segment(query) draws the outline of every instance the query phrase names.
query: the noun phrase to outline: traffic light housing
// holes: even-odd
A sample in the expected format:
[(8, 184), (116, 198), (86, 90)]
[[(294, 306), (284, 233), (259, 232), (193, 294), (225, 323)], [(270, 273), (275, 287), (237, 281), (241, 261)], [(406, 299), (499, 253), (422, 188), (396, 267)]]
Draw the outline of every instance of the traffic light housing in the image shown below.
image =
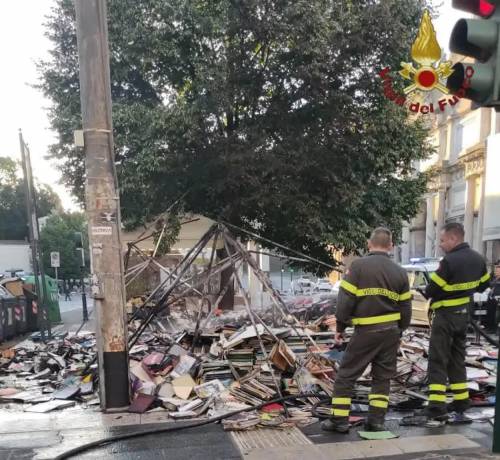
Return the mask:
[(75, 250), (80, 253), (81, 259), (80, 265), (82, 268), (85, 267), (85, 256), (83, 244), (83, 234), (80, 232), (74, 232), (74, 234), (73, 238), (75, 246)]
[(500, 108), (500, 0), (452, 0), (452, 7), (480, 16), (482, 19), (460, 19), (453, 28), (450, 39), (450, 50), (455, 53), (476, 59), (474, 63), (463, 62), (456, 63), (453, 67), (453, 72), (447, 81), (447, 86), (453, 93), (472, 101), (476, 107), (495, 107), (498, 112)]
[(75, 247), (75, 249), (80, 250), (78, 249), (83, 248), (83, 236), (81, 232), (74, 232), (73, 235), (73, 239)]

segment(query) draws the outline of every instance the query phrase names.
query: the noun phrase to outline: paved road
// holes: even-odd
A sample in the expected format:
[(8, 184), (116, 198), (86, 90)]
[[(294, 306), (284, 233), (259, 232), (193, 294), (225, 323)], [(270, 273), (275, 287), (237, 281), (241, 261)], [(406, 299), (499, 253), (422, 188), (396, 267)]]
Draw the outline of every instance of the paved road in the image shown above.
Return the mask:
[[(63, 300), (65, 296), (60, 296), (59, 302), (60, 310), (61, 313), (68, 311), (80, 309), (81, 311), (82, 305), (82, 300), (81, 295), (77, 294), (78, 295), (72, 295), (70, 301)], [(92, 299), (87, 299), (87, 304), (91, 307), (92, 303)]]
[[(55, 330), (67, 330), (71, 332), (78, 330), (82, 323), (83, 319), (82, 301), (80, 296), (76, 297), (72, 296), (72, 301), (59, 300), (60, 311), (61, 313), (62, 324), (53, 326)], [(87, 299), (87, 305), (89, 316), (89, 320), (83, 329), (92, 331), (95, 330), (95, 324), (93, 312), (93, 303), (92, 299)]]

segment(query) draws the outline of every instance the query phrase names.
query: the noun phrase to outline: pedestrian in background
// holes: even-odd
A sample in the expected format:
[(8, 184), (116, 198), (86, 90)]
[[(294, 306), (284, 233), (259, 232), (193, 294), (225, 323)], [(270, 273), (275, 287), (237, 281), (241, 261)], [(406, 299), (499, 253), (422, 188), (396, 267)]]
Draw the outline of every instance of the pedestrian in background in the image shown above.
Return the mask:
[(71, 301), (70, 289), (68, 284), (66, 281), (64, 284), (64, 287), (65, 301)]
[[(441, 421), (447, 420), (449, 410), (462, 414), (470, 406), (465, 363), (466, 334), (469, 310), (474, 292), (484, 292), (489, 286), (490, 278), (484, 258), (470, 247), (464, 240), (464, 227), (459, 223), (449, 223), (442, 228), (440, 236), (440, 246), (446, 256), (441, 260), (438, 270), (430, 275), (430, 282), (425, 291), (425, 296), (431, 300), (430, 307), (435, 313), (432, 323), (429, 350), (428, 377), (429, 388), (428, 405), (424, 410), (423, 415), (430, 419)], [(447, 384), (454, 397), (453, 403), (448, 408), (446, 402)]]
[(344, 433), (348, 432), (351, 401), (356, 380), (361, 376), (370, 363), (372, 366), (371, 374), (372, 380), (371, 392), (369, 396), (369, 415), (364, 428), (370, 431), (382, 431), (389, 402), (390, 381), (397, 373), (397, 354), (402, 331), (409, 326), (411, 318), (411, 297), (407, 272), (391, 260), (389, 254), (393, 249), (392, 233), (387, 228), (376, 228), (368, 241), (369, 255), (354, 261), (340, 285), (336, 315), (337, 321), (336, 341), (341, 341), (346, 327), (352, 324), (355, 328), (354, 333), (348, 345), (335, 380), (332, 402), (332, 417), (322, 423), (322, 429)]

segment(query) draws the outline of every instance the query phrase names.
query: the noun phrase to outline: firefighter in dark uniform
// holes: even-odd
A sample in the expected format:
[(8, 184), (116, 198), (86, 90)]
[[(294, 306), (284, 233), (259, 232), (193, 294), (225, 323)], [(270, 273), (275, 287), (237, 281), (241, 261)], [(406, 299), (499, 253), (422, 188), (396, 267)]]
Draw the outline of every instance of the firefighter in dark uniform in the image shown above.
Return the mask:
[(389, 254), (393, 247), (391, 232), (384, 228), (376, 228), (368, 241), (369, 255), (354, 261), (340, 286), (337, 309), (337, 340), (342, 340), (344, 331), (349, 324), (355, 327), (354, 333), (348, 345), (335, 380), (332, 402), (332, 417), (322, 423), (322, 428), (327, 431), (348, 432), (349, 428), (348, 418), (355, 383), (371, 362), (372, 387), (369, 397), (369, 415), (364, 428), (373, 431), (383, 430), (385, 415), (388, 407), (390, 390), (390, 380), (395, 376), (397, 368), (397, 354), (402, 330), (407, 329), (411, 319), (411, 297), (407, 273), (390, 259)]
[(496, 333), (498, 330), (497, 311), (498, 311), (500, 296), (500, 259), (495, 264), (491, 279), (490, 290), (488, 294), (486, 305), (487, 310), (487, 314), (485, 320), (486, 331), (490, 333)]
[[(440, 246), (446, 256), (441, 260), (438, 270), (430, 275), (430, 282), (425, 291), (425, 296), (431, 300), (430, 307), (435, 313), (432, 325), (429, 349), (428, 378), (429, 390), (429, 403), (422, 415), (435, 420), (446, 420), (448, 411), (463, 413), (470, 405), (466, 374), (465, 357), (466, 334), (468, 319), (468, 312), (473, 292), (482, 292), (488, 288), (490, 279), (484, 258), (464, 242), (464, 227), (458, 223), (449, 223), (443, 227), (440, 237)], [(447, 408), (446, 399), (447, 383), (453, 395), (453, 403)]]

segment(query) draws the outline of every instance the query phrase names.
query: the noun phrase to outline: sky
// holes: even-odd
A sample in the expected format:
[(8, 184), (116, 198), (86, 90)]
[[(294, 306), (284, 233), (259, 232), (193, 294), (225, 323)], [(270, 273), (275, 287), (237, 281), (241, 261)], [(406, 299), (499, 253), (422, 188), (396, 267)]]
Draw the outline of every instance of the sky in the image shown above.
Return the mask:
[(50, 43), (44, 36), (44, 19), (53, 4), (53, 0), (0, 0), (1, 9), (0, 22), (0, 37), (2, 60), (3, 64), (0, 76), (0, 155), (20, 160), (18, 130), (22, 129), (25, 141), (29, 145), (34, 173), (37, 180), (51, 185), (59, 195), (65, 209), (75, 210), (77, 207), (67, 190), (59, 184), (60, 174), (51, 162), (45, 158), (49, 145), (55, 142), (55, 136), (50, 130), (46, 109), (50, 104), (37, 89), (29, 86), (37, 83), (37, 73), (35, 63), (38, 59), (47, 57)]
[[(46, 110), (51, 103), (36, 89), (29, 86), (37, 82), (36, 61), (47, 57), (51, 42), (44, 36), (44, 19), (54, 4), (53, 0), (0, 0), (1, 9), (0, 22), (0, 43), (2, 43), (2, 60), (4, 64), (0, 77), (0, 156), (8, 156), (20, 160), (18, 130), (22, 128), (24, 137), (30, 148), (35, 177), (41, 182), (50, 184), (60, 196), (65, 209), (74, 210), (79, 209), (68, 191), (59, 183), (61, 176), (53, 162), (45, 158), (49, 147), (55, 140), (55, 134), (51, 132)], [(450, 32), (456, 21), (464, 13), (451, 9), (451, 0), (436, 1), (436, 5), (441, 4), (439, 18), (433, 21), (441, 47), (447, 49)]]

